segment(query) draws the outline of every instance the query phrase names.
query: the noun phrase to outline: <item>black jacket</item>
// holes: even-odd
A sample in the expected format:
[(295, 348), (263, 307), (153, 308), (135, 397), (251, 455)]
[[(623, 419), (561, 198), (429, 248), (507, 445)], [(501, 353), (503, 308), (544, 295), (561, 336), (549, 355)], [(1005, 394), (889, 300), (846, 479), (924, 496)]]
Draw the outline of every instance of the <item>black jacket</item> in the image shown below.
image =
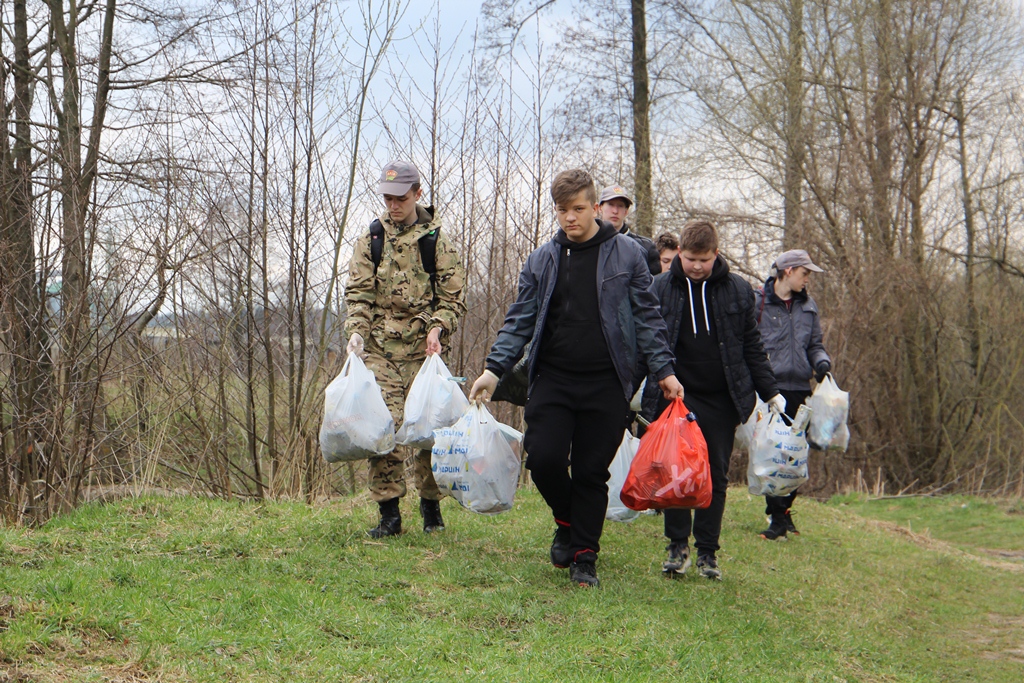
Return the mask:
[[(728, 265), (722, 257), (718, 256), (708, 281), (705, 295), (709, 300), (719, 347), (719, 357), (724, 371), (729, 394), (742, 421), (750, 415), (755, 405), (755, 391), (764, 401), (780, 393), (762, 342), (757, 323), (753, 289), (741, 276), (730, 273)], [(670, 348), (676, 349), (683, 324), (689, 327), (693, 324), (704, 326), (703, 319), (694, 324), (690, 315), (689, 298), (686, 286), (675, 273), (669, 272), (655, 277), (650, 289), (659, 302), (659, 309), (668, 329)], [(658, 385), (649, 378), (643, 400), (643, 415), (649, 419), (657, 418), (657, 398), (659, 394)], [(684, 390), (692, 390), (683, 382)]]
[(652, 276), (656, 276), (662, 273), (660, 258), (660, 254), (654, 241), (649, 238), (631, 231), (628, 224), (624, 223), (619, 232), (635, 240), (645, 253), (645, 259)]

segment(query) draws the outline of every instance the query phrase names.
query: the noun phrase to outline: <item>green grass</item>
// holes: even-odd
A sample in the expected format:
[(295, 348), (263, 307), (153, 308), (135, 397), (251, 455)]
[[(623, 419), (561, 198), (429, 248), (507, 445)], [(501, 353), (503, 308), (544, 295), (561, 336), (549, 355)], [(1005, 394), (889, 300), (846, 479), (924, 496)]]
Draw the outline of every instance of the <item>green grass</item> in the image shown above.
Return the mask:
[(570, 588), (565, 572), (546, 563), (552, 523), (536, 490), (525, 489), (511, 512), (493, 518), (474, 515), (445, 500), (446, 532), (429, 536), (420, 531), (411, 498), (403, 502), (407, 533), (387, 542), (372, 542), (363, 533), (375, 521), (372, 503), (347, 501), (314, 508), (295, 503), (245, 504), (207, 500), (147, 498), (85, 507), (38, 530), (0, 529), (0, 681), (423, 681), (1019, 681), (1024, 655), (1024, 573), (985, 565), (964, 554), (927, 546), (893, 530), (865, 523), (850, 504), (821, 505), (801, 498), (797, 505), (801, 536), (785, 543), (767, 543), (755, 535), (764, 526), (763, 501), (734, 488), (729, 494), (720, 560), (726, 579), (716, 584), (691, 576), (671, 582), (659, 574), (664, 543), (660, 517), (644, 516), (632, 524), (607, 523), (599, 568), (603, 589), (592, 591)]

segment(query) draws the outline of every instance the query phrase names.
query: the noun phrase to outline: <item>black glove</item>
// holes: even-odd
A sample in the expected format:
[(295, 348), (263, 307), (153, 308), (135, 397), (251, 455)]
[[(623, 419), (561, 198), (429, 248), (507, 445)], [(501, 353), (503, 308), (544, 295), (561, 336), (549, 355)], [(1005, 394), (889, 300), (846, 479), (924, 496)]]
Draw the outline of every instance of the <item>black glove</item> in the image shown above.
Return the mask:
[(827, 360), (821, 360), (815, 367), (814, 373), (815, 375), (815, 381), (819, 383), (822, 382), (826, 375), (831, 369), (831, 363)]

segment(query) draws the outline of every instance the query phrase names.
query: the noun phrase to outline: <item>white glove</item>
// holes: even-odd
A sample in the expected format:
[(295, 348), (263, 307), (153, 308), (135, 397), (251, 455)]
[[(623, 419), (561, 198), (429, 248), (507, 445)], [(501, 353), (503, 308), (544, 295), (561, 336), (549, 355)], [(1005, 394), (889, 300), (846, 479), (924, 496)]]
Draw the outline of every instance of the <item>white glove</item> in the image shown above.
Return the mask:
[(474, 401), (478, 400), (484, 392), (489, 396), (493, 394), (498, 382), (498, 376), (491, 371), (485, 369), (483, 373), (477, 379), (474, 383), (469, 394), (469, 400)]
[(766, 402), (771, 409), (774, 410), (781, 415), (785, 413), (786, 406), (787, 404), (785, 399), (781, 394), (777, 394)]
[(365, 358), (363, 338), (357, 333), (352, 333), (347, 346), (347, 354), (356, 354), (361, 358)]

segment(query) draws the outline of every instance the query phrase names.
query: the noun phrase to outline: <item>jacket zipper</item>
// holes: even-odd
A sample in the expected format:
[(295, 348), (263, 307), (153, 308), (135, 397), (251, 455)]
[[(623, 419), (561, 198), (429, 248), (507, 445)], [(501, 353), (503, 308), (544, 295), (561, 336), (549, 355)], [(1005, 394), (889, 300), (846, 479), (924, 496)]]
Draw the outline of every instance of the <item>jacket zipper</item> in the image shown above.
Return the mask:
[(572, 283), (571, 278), (571, 248), (567, 247), (566, 252), (567, 257), (566, 280), (570, 293), (566, 305), (566, 309), (567, 318), (569, 313), (571, 313), (571, 309), (573, 297), (571, 294)]
[(795, 300), (787, 307), (787, 311), (789, 318), (789, 324), (790, 330), (789, 334), (790, 346), (790, 350), (791, 354), (790, 359), (792, 366), (795, 369), (797, 365), (796, 360), (796, 345), (794, 325), (793, 307), (795, 306)]

